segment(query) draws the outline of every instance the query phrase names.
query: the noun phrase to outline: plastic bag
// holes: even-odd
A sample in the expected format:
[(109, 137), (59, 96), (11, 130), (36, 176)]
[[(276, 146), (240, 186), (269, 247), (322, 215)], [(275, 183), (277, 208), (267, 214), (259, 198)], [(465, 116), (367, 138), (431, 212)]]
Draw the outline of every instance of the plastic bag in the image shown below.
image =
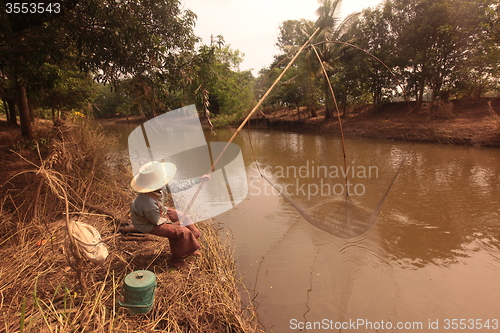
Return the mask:
[(99, 232), (92, 226), (82, 222), (74, 222), (74, 227), (70, 229), (72, 229), (71, 233), (75, 240), (84, 257), (88, 259), (91, 262), (96, 264), (103, 265), (109, 253), (107, 248), (101, 240), (101, 236)]

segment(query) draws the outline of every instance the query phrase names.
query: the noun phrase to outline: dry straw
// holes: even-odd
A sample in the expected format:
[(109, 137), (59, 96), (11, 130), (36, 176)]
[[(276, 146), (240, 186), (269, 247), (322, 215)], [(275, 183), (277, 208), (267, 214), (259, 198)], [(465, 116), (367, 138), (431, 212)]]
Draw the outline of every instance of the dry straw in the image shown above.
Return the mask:
[[(22, 165), (0, 188), (0, 319), (0, 332), (262, 332), (258, 327), (255, 306), (249, 301), (243, 303), (241, 295), (249, 299), (244, 287), (237, 278), (230, 245), (231, 236), (213, 220), (198, 223), (202, 236), (203, 256), (189, 261), (186, 269), (172, 270), (166, 265), (170, 255), (167, 241), (155, 236), (132, 241), (116, 232), (118, 225), (117, 220), (126, 220), (132, 195), (128, 185), (132, 175), (125, 159), (121, 160), (116, 154), (110, 159), (110, 139), (98, 128), (85, 122), (76, 124), (57, 123), (50, 135), (50, 144), (28, 153), (27, 149), (14, 155)], [(157, 275), (158, 286), (155, 305), (148, 315), (134, 316), (126, 309), (118, 306), (124, 277), (129, 273), (141, 269), (149, 269)], [(68, 243), (67, 226), (73, 220), (81, 220), (96, 227), (110, 246), (111, 253), (104, 267), (96, 267), (80, 258)], [(6, 165), (7, 172), (14, 167)]]

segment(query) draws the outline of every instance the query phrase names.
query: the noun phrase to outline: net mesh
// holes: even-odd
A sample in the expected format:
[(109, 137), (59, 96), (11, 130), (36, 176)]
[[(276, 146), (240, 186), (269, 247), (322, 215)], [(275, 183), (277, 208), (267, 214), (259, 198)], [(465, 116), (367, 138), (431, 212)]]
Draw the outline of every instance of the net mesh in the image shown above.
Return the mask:
[(345, 196), (335, 210), (331, 209), (331, 205), (320, 207), (323, 210), (318, 213), (325, 218), (320, 219), (316, 218), (309, 212), (305, 210), (289, 196), (281, 191), (281, 188), (273, 183), (259, 171), (261, 176), (275, 189), (279, 192), (282, 197), (293, 206), (302, 217), (311, 224), (326, 232), (341, 238), (348, 239), (359, 237), (369, 231), (376, 222), (387, 197), (405, 161), (405, 158), (402, 159), (393, 178), (379, 202), (373, 211), (370, 211), (358, 208), (355, 203), (351, 200), (349, 196)]

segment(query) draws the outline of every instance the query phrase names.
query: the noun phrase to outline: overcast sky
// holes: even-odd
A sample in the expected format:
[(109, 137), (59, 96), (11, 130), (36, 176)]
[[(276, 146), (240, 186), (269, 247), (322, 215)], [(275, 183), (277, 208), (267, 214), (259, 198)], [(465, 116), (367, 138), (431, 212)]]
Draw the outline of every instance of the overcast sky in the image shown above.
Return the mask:
[[(211, 35), (223, 35), (226, 44), (230, 44), (233, 49), (237, 49), (245, 54), (243, 63), (240, 67), (241, 70), (253, 69), (253, 74), (257, 75), (259, 69), (270, 64), (273, 59), (273, 55), (277, 53), (276, 42), (280, 23), (286, 20), (303, 18), (313, 20), (317, 20), (316, 10), (319, 6), (318, 0), (180, 0), (185, 9), (191, 9), (198, 17), (195, 29), (196, 35), (202, 38), (205, 44), (209, 44)], [(359, 11), (368, 7), (376, 6), (382, 0), (344, 0), (341, 8), (343, 17), (352, 12)]]

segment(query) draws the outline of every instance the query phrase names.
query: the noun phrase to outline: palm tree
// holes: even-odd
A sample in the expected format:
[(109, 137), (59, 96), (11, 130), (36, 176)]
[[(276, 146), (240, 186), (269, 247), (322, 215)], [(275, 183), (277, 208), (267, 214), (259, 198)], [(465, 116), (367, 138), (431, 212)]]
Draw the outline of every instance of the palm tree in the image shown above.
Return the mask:
[[(340, 6), (343, 0), (319, 0), (320, 6), (316, 11), (319, 16), (315, 26), (321, 28), (320, 32), (316, 37), (313, 43), (318, 45), (317, 49), (321, 63), (325, 67), (328, 78), (332, 75), (334, 68), (331, 64), (338, 58), (343, 46), (333, 42), (338, 41), (347, 28), (357, 20), (359, 13), (354, 13), (347, 16), (344, 20), (340, 21)], [(326, 112), (325, 119), (331, 119), (333, 116), (332, 108), (330, 106), (331, 95), (328, 84), (327, 78), (324, 77), (319, 63), (315, 68), (317, 76), (323, 77), (324, 83), (324, 92)], [(316, 54), (312, 49), (307, 56), (314, 56), (316, 59)]]
[[(326, 112), (325, 118), (329, 119), (333, 117), (333, 109), (330, 105), (331, 95), (329, 88), (328, 81), (323, 73), (320, 61), (325, 68), (329, 77), (334, 73), (334, 61), (339, 58), (343, 45), (334, 42), (339, 40), (353, 21), (358, 17), (358, 13), (350, 15), (341, 21), (339, 14), (340, 5), (342, 0), (319, 0), (320, 6), (317, 11), (319, 17), (316, 22), (305, 20), (291, 20), (283, 22), (281, 26), (281, 30), (277, 45), (287, 54), (291, 55), (296, 52), (301, 45), (320, 27), (320, 32), (315, 36), (311, 43), (316, 50), (315, 50), (311, 47), (304, 50), (296, 62), (296, 66), (302, 70), (287, 80), (283, 85), (300, 85), (304, 94), (303, 98), (301, 102), (307, 104), (311, 118), (316, 116), (314, 107), (319, 91), (322, 90), (323, 99), (325, 100)], [(319, 55), (319, 61), (315, 51), (317, 51)], [(282, 58), (278, 65), (284, 60)], [(321, 84), (317, 83), (321, 80)]]

